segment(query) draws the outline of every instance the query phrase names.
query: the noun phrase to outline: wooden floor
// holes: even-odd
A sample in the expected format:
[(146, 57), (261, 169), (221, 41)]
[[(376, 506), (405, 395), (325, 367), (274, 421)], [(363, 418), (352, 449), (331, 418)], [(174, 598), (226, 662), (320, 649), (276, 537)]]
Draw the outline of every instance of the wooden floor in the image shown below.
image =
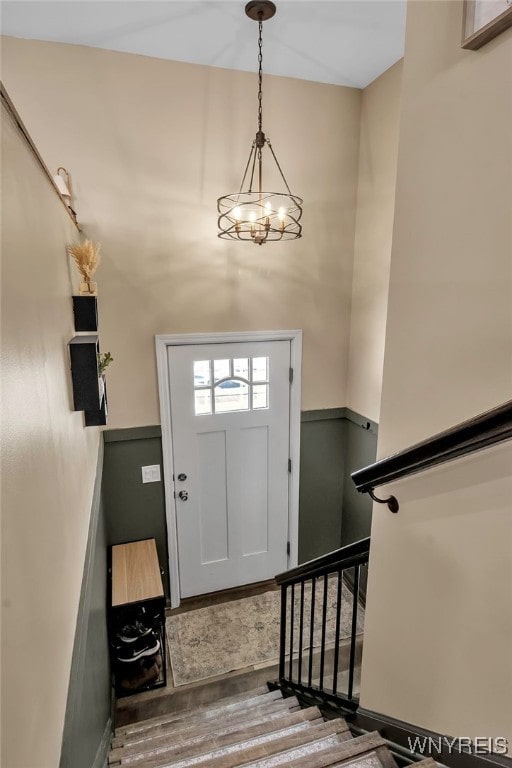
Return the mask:
[(217, 678), (211, 678), (208, 682), (202, 681), (177, 688), (171, 686), (118, 699), (115, 722), (116, 727), (163, 714), (199, 706), (213, 702), (219, 699), (254, 689), (263, 686), (269, 681), (277, 678), (279, 667), (275, 666), (259, 669), (241, 670), (224, 675)]
[[(166, 712), (172, 712), (185, 708), (200, 706), (222, 698), (247, 691), (264, 685), (278, 676), (278, 665), (265, 666), (258, 668), (251, 667), (193, 683), (175, 688), (173, 682), (170, 660), (167, 655), (167, 676), (168, 682), (166, 687), (152, 690), (121, 698), (117, 701), (116, 720), (116, 727), (131, 723), (141, 719), (153, 717)], [(273, 590), (279, 589), (274, 579), (185, 599), (177, 609), (166, 609), (166, 615), (173, 615), (241, 599)]]
[[(214, 702), (218, 699), (227, 697), (257, 688), (278, 679), (278, 664), (257, 668), (253, 667), (235, 671), (213, 678), (174, 688), (172, 682), (172, 674), (168, 676), (169, 682), (167, 687), (150, 691), (119, 699), (117, 703), (116, 727), (186, 708), (193, 708)], [(356, 644), (355, 691), (359, 689), (360, 666), (362, 654), (363, 638), (358, 636)], [(340, 670), (348, 668), (349, 652), (349, 640), (340, 647)], [(332, 676), (333, 652), (331, 648), (325, 655), (325, 679), (329, 680)], [(338, 690), (345, 690), (347, 682), (347, 671), (340, 673), (338, 680)], [(320, 650), (315, 651), (315, 670), (318, 669)], [(288, 672), (288, 663), (285, 668)]]
[[(117, 702), (115, 726), (120, 727), (137, 721), (188, 708), (193, 708), (214, 702), (219, 699), (235, 695), (261, 687), (278, 678), (278, 665), (251, 667), (235, 671), (209, 679), (199, 681), (175, 688), (173, 682), (170, 661), (167, 655), (168, 685), (164, 687), (121, 698)], [(182, 600), (179, 608), (167, 611), (168, 615), (180, 613), (244, 598), (278, 588), (274, 580)], [(340, 650), (340, 669), (347, 668), (349, 645), (348, 640)], [(356, 645), (356, 666), (360, 665), (362, 649), (362, 637), (358, 637)], [(326, 656), (326, 671), (330, 665), (332, 653), (328, 652)], [(314, 654), (319, 655), (319, 651)]]
[(167, 615), (174, 615), (202, 608), (225, 603), (249, 597), (271, 591), (280, 589), (273, 578), (272, 580), (264, 581), (220, 591), (183, 599), (179, 607), (174, 609), (167, 609)]

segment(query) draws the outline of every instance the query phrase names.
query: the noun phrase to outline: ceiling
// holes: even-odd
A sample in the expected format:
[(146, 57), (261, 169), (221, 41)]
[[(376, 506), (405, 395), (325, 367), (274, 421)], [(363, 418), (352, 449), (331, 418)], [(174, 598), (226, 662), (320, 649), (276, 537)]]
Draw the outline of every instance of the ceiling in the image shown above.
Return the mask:
[[(230, 0), (8, 0), (1, 3), (1, 30), (4, 35), (89, 46), (155, 57), (248, 71), (257, 69), (257, 25), (244, 14), (245, 1)], [(276, 0), (277, 14), (264, 24), (264, 72), (314, 81), (363, 88), (403, 56), (405, 28), (405, 0)]]

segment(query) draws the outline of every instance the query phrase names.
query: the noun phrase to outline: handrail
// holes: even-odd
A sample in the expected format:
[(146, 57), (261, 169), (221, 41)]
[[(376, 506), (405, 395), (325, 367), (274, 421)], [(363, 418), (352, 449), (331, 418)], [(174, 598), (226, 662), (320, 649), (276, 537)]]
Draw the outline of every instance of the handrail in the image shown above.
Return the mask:
[(432, 467), (478, 451), (496, 444), (512, 439), (512, 400), (497, 407), (469, 419), (386, 458), (380, 460), (351, 474), (352, 479), (358, 491), (362, 493), (368, 493), (376, 502), (388, 504), (388, 508), (393, 512), (398, 512), (398, 502), (394, 496), (384, 499), (377, 498), (373, 492), (375, 488), (395, 480), (421, 472)]
[(370, 546), (370, 536), (309, 561), (280, 574), (275, 577), (277, 584), (282, 585), (287, 585), (299, 582), (306, 578), (310, 578), (313, 576), (320, 576), (335, 570), (348, 568), (359, 563), (364, 556), (368, 557)]

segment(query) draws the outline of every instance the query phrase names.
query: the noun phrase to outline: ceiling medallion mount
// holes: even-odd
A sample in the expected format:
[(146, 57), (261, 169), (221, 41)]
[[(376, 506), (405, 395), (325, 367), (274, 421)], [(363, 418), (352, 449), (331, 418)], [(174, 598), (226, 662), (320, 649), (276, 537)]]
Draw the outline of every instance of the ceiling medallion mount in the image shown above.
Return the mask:
[[(258, 22), (259, 31), (258, 42), (258, 129), (249, 154), (239, 191), (220, 197), (217, 202), (219, 238), (246, 241), (261, 245), (269, 241), (275, 241), (300, 238), (302, 233), (301, 217), (303, 200), (292, 193), (270, 142), (263, 131), (262, 96), (262, 22), (273, 17), (276, 10), (274, 3), (269, 0), (250, 0), (244, 9), (248, 17)], [(285, 187), (279, 192), (265, 191), (263, 185), (263, 151), (266, 146), (269, 151), (278, 179)], [(244, 186), (247, 178), (249, 182)]]
[(273, 17), (276, 12), (276, 5), (270, 0), (250, 0), (245, 7), (245, 12), (248, 17), (256, 21), (264, 21)]

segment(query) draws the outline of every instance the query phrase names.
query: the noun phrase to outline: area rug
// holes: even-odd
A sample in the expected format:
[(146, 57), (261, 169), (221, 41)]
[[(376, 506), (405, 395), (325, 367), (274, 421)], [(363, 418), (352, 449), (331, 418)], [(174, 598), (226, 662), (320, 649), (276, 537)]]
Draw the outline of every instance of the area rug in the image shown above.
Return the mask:
[[(233, 601), (189, 611), (168, 617), (166, 623), (169, 652), (175, 687), (252, 666), (264, 666), (278, 660), (280, 633), (280, 591), (269, 591), (264, 593)], [(326, 645), (333, 644), (335, 637), (337, 591), (337, 578), (329, 580), (327, 594), (326, 629)], [(350, 635), (352, 616), (352, 596), (344, 583), (342, 591), (342, 611), (340, 639), (347, 639)], [(313, 648), (321, 644), (321, 621), (323, 601), (323, 581), (318, 581), (315, 590), (315, 629), (313, 637)], [(305, 588), (303, 638), (303, 653), (309, 650), (310, 638), (311, 584)], [(296, 652), (299, 646), (299, 633), (300, 587), (295, 590), (295, 616), (293, 646)], [(358, 633), (363, 632), (364, 610), (359, 606), (357, 628)], [(289, 625), (287, 631), (287, 647), (289, 647)]]

